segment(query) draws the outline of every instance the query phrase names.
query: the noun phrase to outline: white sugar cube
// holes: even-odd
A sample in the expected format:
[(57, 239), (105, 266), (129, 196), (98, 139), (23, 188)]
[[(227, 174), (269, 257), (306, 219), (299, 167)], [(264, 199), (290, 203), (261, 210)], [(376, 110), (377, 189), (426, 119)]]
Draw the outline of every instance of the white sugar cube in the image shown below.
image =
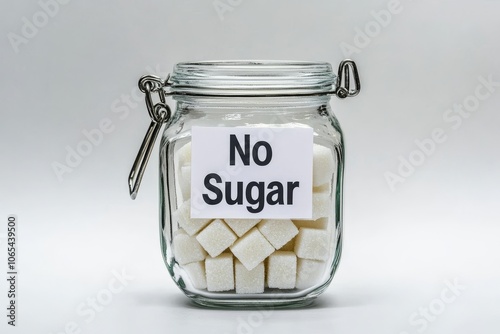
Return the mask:
[(272, 245), (275, 249), (279, 249), (294, 237), (298, 234), (298, 230), (291, 220), (287, 219), (265, 219), (260, 222), (257, 227), (262, 234)]
[(224, 253), (214, 258), (209, 257), (205, 260), (205, 264), (207, 287), (208, 291), (226, 291), (234, 289), (234, 281), (233, 258), (232, 254), (228, 253)]
[(287, 289), (291, 289), (295, 288), (296, 282), (296, 277), (297, 259), (296, 255), (292, 252), (288, 251), (277, 251), (269, 256), (267, 264), (267, 283), (269, 288)]
[(235, 259), (235, 277), (236, 293), (264, 293), (265, 272), (264, 263), (259, 263), (256, 267), (251, 270), (247, 270), (243, 264), (239, 261)]
[(206, 262), (203, 261), (199, 262), (195, 262), (184, 265), (183, 268), (187, 273), (189, 277), (190, 280), (195, 288), (200, 289), (206, 289), (207, 287), (206, 277), (205, 270), (205, 263)]
[(181, 206), (173, 213), (174, 218), (185, 231), (191, 236), (195, 234), (208, 224), (212, 219), (201, 219), (191, 218), (191, 201), (189, 200), (184, 202), (183, 202)]
[(322, 185), (321, 186), (313, 187), (313, 192), (318, 193), (326, 193), (330, 194), (332, 187), (331, 183), (330, 182)]
[(299, 228), (302, 227), (311, 228), (322, 229), (326, 229), (328, 228), (329, 220), (328, 218), (319, 218), (321, 219), (313, 220), (293, 220), (294, 224)]
[(175, 165), (179, 168), (183, 166), (191, 165), (191, 142), (188, 142), (188, 143), (179, 148), (175, 153), (175, 157), (174, 162), (175, 160)]
[(320, 145), (314, 144), (313, 149), (313, 187), (320, 186), (326, 183), (330, 183), (334, 173), (335, 165), (333, 156), (332, 152), (329, 148)]
[(175, 235), (173, 241), (173, 250), (175, 258), (178, 263), (182, 265), (190, 263), (204, 260), (206, 256), (206, 253), (199, 243), (195, 238), (188, 235), (182, 230), (178, 230)]
[(313, 193), (313, 209), (312, 220), (316, 220), (323, 217), (329, 217), (333, 212), (333, 208), (329, 193)]
[(185, 200), (189, 199), (191, 195), (191, 166), (182, 166), (180, 169), (180, 175), (178, 178), (181, 191), (182, 195)]
[(224, 219), (224, 220), (235, 233), (240, 237), (242, 236), (253, 227), (261, 220), (259, 219)]
[(303, 259), (299, 258), (297, 264), (297, 274), (296, 289), (304, 289), (309, 288), (313, 286), (319, 282), (323, 275), (326, 268), (326, 262), (313, 260)]
[(187, 143), (176, 150), (174, 158), (174, 162), (176, 175), (176, 179), (178, 180), (177, 191), (180, 191), (184, 200), (188, 200), (190, 198), (191, 188), (191, 142)]
[(270, 254), (274, 252), (274, 248), (259, 231), (257, 228), (254, 228), (233, 244), (230, 248), (232, 252), (241, 262), (247, 270), (252, 270), (260, 263), (264, 261)]
[(216, 219), (201, 231), (196, 237), (196, 239), (202, 246), (212, 257), (216, 257), (235, 242), (237, 238), (230, 228), (220, 219)]
[(294, 251), (294, 249), (295, 239), (292, 239), (280, 248), (278, 249), (281, 251)]
[(299, 233), (295, 241), (295, 252), (299, 258), (302, 258), (314, 260), (326, 260), (329, 256), (329, 232), (325, 230), (306, 228), (299, 228)]

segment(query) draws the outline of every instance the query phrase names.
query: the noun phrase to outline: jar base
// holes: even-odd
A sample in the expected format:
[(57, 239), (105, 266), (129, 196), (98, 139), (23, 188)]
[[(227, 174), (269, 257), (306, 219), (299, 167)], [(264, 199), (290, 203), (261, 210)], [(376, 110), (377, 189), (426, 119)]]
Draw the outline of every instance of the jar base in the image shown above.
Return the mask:
[(267, 300), (263, 299), (250, 299), (244, 300), (218, 299), (206, 298), (202, 296), (187, 295), (195, 306), (206, 308), (231, 309), (259, 309), (263, 310), (282, 309), (303, 308), (311, 306), (315, 301), (317, 297), (316, 295), (297, 298), (288, 298), (281, 300), (271, 299)]

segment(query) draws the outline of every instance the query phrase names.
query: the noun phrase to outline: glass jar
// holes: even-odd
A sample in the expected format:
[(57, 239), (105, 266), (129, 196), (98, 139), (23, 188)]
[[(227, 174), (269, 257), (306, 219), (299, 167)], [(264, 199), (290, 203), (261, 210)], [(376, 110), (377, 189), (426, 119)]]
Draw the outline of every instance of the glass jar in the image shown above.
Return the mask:
[[(330, 95), (335, 94), (341, 98), (357, 95), (360, 89), (357, 70), (354, 61), (346, 60), (340, 64), (337, 77), (329, 64), (312, 62), (226, 61), (179, 63), (175, 66), (172, 76), (163, 81), (153, 76), (142, 77), (139, 86), (146, 95), (146, 102), (152, 122), (130, 175), (129, 184), (132, 197), (136, 195), (151, 150), (162, 125), (166, 125), (160, 143), (160, 219), (161, 251), (170, 275), (182, 291), (198, 305), (222, 307), (258, 307), (269, 305), (276, 307), (302, 306), (309, 303), (326, 289), (335, 274), (340, 258), (342, 242), (342, 213), (344, 146), (340, 126), (329, 105)], [(165, 96), (171, 96), (178, 104), (173, 115), (165, 101)]]

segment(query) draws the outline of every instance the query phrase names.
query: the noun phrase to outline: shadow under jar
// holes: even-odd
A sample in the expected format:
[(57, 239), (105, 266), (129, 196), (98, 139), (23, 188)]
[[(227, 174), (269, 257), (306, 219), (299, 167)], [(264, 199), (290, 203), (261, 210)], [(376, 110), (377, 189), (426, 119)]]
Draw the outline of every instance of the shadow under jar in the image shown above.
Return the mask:
[[(166, 124), (160, 146), (160, 229), (162, 254), (170, 275), (183, 292), (197, 304), (212, 307), (295, 307), (307, 305), (326, 289), (335, 274), (340, 258), (342, 242), (342, 192), (344, 160), (344, 145), (340, 126), (329, 105), (330, 95), (334, 94), (342, 98), (356, 95), (360, 88), (356, 66), (351, 60), (345, 60), (340, 64), (338, 75), (334, 75), (330, 63), (258, 61), (225, 61), (180, 63), (175, 66), (171, 77), (163, 84), (143, 83), (145, 93), (160, 92), (160, 103), (167, 109), (156, 108), (153, 102), (147, 103), (152, 119), (152, 135), (145, 140), (153, 143), (161, 125)], [(164, 95), (171, 95), (178, 104), (171, 117)], [(137, 183), (131, 185), (131, 193), (136, 192), (144, 164)]]

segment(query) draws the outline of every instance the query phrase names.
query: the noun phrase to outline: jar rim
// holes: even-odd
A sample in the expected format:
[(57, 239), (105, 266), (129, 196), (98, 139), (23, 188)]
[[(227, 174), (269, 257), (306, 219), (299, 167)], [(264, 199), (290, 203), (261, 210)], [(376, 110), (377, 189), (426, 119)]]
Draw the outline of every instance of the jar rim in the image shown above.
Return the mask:
[(259, 60), (228, 60), (224, 61), (206, 61), (184, 62), (176, 64), (168, 83), (170, 87), (170, 94), (175, 95), (229, 96), (266, 96), (289, 95), (322, 95), (334, 93), (337, 82), (337, 77), (334, 73), (330, 63), (324, 62), (297, 61)]

